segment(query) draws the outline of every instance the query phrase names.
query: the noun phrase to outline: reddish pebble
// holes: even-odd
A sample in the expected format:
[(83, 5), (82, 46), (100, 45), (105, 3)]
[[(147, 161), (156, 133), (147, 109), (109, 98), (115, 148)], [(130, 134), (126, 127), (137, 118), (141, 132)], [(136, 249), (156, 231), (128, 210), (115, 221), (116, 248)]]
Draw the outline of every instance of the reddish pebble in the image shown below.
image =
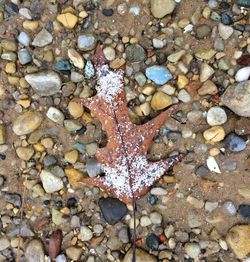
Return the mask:
[(167, 238), (163, 232), (159, 237), (160, 242), (163, 243), (167, 240)]
[(250, 55), (248, 54), (244, 55), (243, 55), (238, 59), (236, 60), (238, 65), (240, 65), (249, 66), (250, 64)]

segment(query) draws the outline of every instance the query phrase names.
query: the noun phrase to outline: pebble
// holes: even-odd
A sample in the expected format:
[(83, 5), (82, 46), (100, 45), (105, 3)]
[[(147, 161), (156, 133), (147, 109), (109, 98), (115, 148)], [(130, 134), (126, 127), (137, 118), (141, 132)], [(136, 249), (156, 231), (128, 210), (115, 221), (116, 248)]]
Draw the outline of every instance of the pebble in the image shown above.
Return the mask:
[(211, 30), (210, 26), (209, 26), (206, 24), (203, 24), (199, 25), (194, 28), (194, 32), (195, 32), (197, 38), (199, 39), (203, 39), (209, 36), (211, 32)]
[(71, 116), (76, 119), (77, 118), (81, 117), (83, 115), (84, 111), (84, 110), (80, 103), (74, 102), (75, 101), (70, 101), (68, 105), (68, 109)]
[(128, 61), (132, 63), (141, 62), (146, 61), (147, 57), (146, 53), (144, 49), (141, 45), (137, 44), (132, 44), (127, 46), (125, 51), (126, 55), (127, 62)]
[(199, 254), (200, 256), (201, 250), (199, 244), (195, 243), (186, 243), (184, 247), (185, 251), (185, 252), (189, 257), (194, 259), (198, 258)]
[(173, 102), (172, 98), (168, 95), (162, 92), (156, 92), (153, 96), (151, 102), (151, 106), (153, 110), (161, 110), (173, 104)]
[(163, 188), (157, 187), (153, 187), (150, 192), (152, 195), (160, 196), (167, 195), (167, 190)]
[(78, 237), (83, 241), (87, 241), (91, 240), (93, 236), (93, 232), (91, 231), (89, 227), (85, 226), (83, 226), (80, 228), (80, 232)]
[(83, 35), (79, 35), (77, 41), (78, 48), (82, 51), (88, 51), (92, 50), (96, 47), (97, 41), (96, 36), (93, 34), (81, 34)]
[(226, 148), (233, 152), (239, 152), (243, 151), (246, 147), (246, 141), (242, 138), (234, 133), (229, 133), (231, 134), (228, 134), (224, 142)]
[(162, 220), (162, 215), (160, 213), (156, 212), (152, 212), (150, 215), (150, 219), (153, 224), (161, 224)]
[(68, 13), (65, 13), (61, 14), (56, 17), (57, 21), (61, 23), (65, 28), (69, 29), (73, 29), (77, 23), (78, 19), (75, 15), (72, 14), (67, 12)]
[(18, 147), (16, 150), (17, 156), (21, 159), (26, 161), (30, 160), (34, 153), (34, 149), (31, 147)]
[(146, 227), (152, 224), (152, 223), (149, 217), (147, 216), (142, 216), (140, 219), (140, 224), (142, 227)]
[(176, 52), (175, 52), (171, 54), (167, 57), (167, 60), (172, 63), (176, 63), (177, 62), (182, 58), (185, 53), (185, 50), (181, 50)]
[(250, 205), (245, 204), (241, 204), (243, 205), (240, 205), (238, 211), (241, 216), (247, 219), (250, 219)]
[(0, 124), (0, 145), (1, 145), (5, 144), (6, 140), (5, 137), (6, 137), (5, 133), (6, 135), (5, 129), (5, 125), (4, 124)]
[(207, 95), (214, 95), (218, 93), (218, 89), (216, 85), (210, 80), (207, 80), (201, 87), (200, 89), (199, 87), (198, 94), (202, 96)]
[(6, 52), (8, 51), (4, 52), (1, 54), (1, 58), (4, 60), (11, 61), (16, 61), (17, 60), (17, 56), (16, 53), (12, 52)]
[(71, 71), (71, 73), (70, 78), (72, 82), (77, 83), (82, 82), (84, 80), (84, 76), (81, 74), (77, 72), (73, 71)]
[(237, 225), (233, 227), (232, 227), (227, 234), (226, 239), (227, 243), (231, 248), (238, 259), (242, 259), (246, 257), (249, 254), (250, 250), (250, 237), (249, 239), (250, 231), (250, 225)]
[(206, 63), (202, 63), (200, 69), (200, 81), (203, 82), (207, 81), (214, 73), (215, 72), (213, 68), (209, 65)]
[(225, 110), (219, 107), (212, 107), (208, 110), (207, 115), (207, 123), (211, 126), (221, 125), (227, 122), (227, 116)]
[(221, 98), (222, 102), (228, 107), (235, 113), (241, 116), (250, 117), (250, 107), (248, 106), (250, 102), (250, 80), (246, 81), (245, 81), (235, 84), (237, 85), (233, 85), (229, 86), (223, 94)]
[(38, 21), (27, 21), (27, 20), (23, 22), (23, 28), (27, 30), (27, 31), (31, 31), (31, 32), (35, 31), (38, 27), (39, 25)]
[(18, 39), (19, 43), (25, 46), (25, 47), (29, 46), (30, 42), (30, 38), (27, 33), (23, 32), (20, 32), (19, 36), (18, 34)]
[(37, 111), (28, 111), (17, 117), (13, 124), (13, 128), (12, 128), (15, 134), (20, 136), (29, 134), (36, 130), (41, 124), (43, 120), (43, 117), (41, 113)]
[(244, 67), (238, 70), (235, 76), (235, 80), (238, 82), (240, 82), (248, 80), (250, 76), (250, 66), (246, 66), (248, 67)]
[(43, 186), (44, 190), (48, 193), (53, 193), (62, 189), (63, 187), (63, 183), (61, 179), (50, 172), (46, 170), (42, 170), (40, 174), (40, 176)]
[(43, 47), (48, 45), (52, 43), (53, 39), (53, 37), (47, 30), (43, 28), (35, 37), (33, 40), (32, 45), (38, 47)]
[(23, 65), (30, 63), (32, 61), (32, 57), (29, 52), (26, 48), (22, 48), (24, 49), (20, 49), (18, 52), (18, 56), (19, 62)]
[(25, 18), (29, 20), (32, 20), (32, 16), (31, 11), (27, 8), (20, 8), (19, 10), (19, 14), (23, 16)]
[(209, 156), (207, 159), (207, 161), (206, 161), (208, 169), (212, 172), (214, 172), (220, 174), (221, 172), (219, 167), (214, 157), (213, 156)]
[(83, 69), (84, 67), (84, 60), (83, 58), (75, 49), (71, 48), (69, 49), (68, 50), (68, 56), (71, 61), (75, 67), (80, 68), (78, 69)]
[(199, 209), (203, 208), (204, 204), (204, 201), (202, 200), (198, 200), (197, 198), (193, 197), (190, 195), (187, 197), (187, 202), (196, 208)]
[(236, 215), (237, 211), (237, 209), (232, 201), (226, 201), (225, 203), (224, 201), (223, 208), (225, 212), (232, 216)]
[(25, 80), (29, 83), (36, 93), (41, 96), (51, 96), (59, 92), (61, 88), (62, 82), (60, 78), (59, 74), (53, 71), (42, 71), (42, 72), (31, 74), (29, 74), (25, 76)]
[(55, 262), (67, 262), (67, 259), (65, 255), (63, 254), (59, 255), (56, 257), (56, 258)]
[(243, 7), (250, 8), (250, 4), (248, 0), (238, 0), (238, 5)]
[(55, 65), (55, 70), (63, 73), (69, 73), (71, 71), (72, 67), (68, 59), (62, 59), (58, 61), (57, 61)]
[(209, 174), (209, 170), (204, 166), (199, 166), (196, 170), (196, 175), (201, 177), (205, 177)]
[(116, 198), (109, 197), (107, 198), (100, 198), (99, 202), (98, 203), (104, 218), (107, 223), (113, 225), (117, 223), (127, 214), (128, 210), (125, 204)]
[(192, 99), (189, 93), (184, 89), (182, 89), (178, 94), (178, 98), (181, 102), (185, 103), (189, 103), (193, 100)]
[(232, 18), (229, 14), (225, 13), (222, 13), (221, 16), (221, 22), (225, 25), (231, 25), (233, 23), (233, 19)]
[(109, 17), (113, 15), (113, 9), (109, 8), (104, 8), (102, 12), (104, 16), (105, 16)]
[(43, 262), (45, 259), (45, 255), (44, 248), (42, 242), (36, 239), (32, 239), (28, 244), (25, 251), (25, 257), (27, 261), (28, 262)]
[(250, 188), (245, 187), (243, 188), (239, 188), (238, 191), (239, 194), (246, 199), (250, 199)]
[(95, 70), (93, 65), (91, 61), (89, 59), (86, 63), (85, 70), (84, 68), (84, 73), (87, 79), (92, 79), (90, 78), (94, 77), (95, 73)]
[(204, 131), (203, 135), (207, 142), (208, 141), (214, 143), (222, 141), (225, 137), (225, 131), (223, 127), (221, 126), (214, 126), (210, 128), (205, 131)]
[(153, 234), (149, 234), (146, 238), (146, 243), (149, 248), (153, 250), (158, 250), (159, 248), (159, 239), (156, 235), (152, 233)]
[(176, 4), (174, 0), (151, 0), (151, 11), (154, 17), (157, 18), (162, 18), (167, 15), (172, 13), (174, 11)]
[[(156, 256), (155, 258), (153, 255), (149, 254), (145, 251), (139, 248), (136, 248), (136, 262), (146, 262), (144, 261), (151, 262), (157, 262)], [(123, 262), (132, 262), (133, 252), (132, 248), (130, 248), (126, 254), (123, 260)]]
[(139, 85), (140, 87), (141, 85), (141, 87), (145, 85), (146, 82), (146, 78), (144, 74), (140, 72), (137, 72), (135, 75), (135, 79)]
[(205, 209), (207, 212), (211, 212), (217, 208), (218, 206), (218, 202), (212, 202), (206, 201), (205, 205)]
[(207, 60), (211, 60), (211, 59), (216, 53), (216, 51), (212, 49), (198, 49), (195, 53), (195, 57), (199, 59)]
[(77, 162), (78, 158), (78, 152), (77, 150), (74, 150), (66, 152), (64, 157), (66, 162), (67, 162), (71, 164), (75, 164)]
[(218, 4), (217, 0), (210, 0), (208, 1), (208, 5), (211, 9), (215, 9), (218, 5)]
[(233, 34), (234, 30), (231, 26), (225, 25), (223, 23), (219, 23), (218, 28), (219, 35), (220, 35), (222, 39), (226, 40)]
[(8, 51), (15, 52), (17, 51), (17, 43), (14, 41), (6, 39), (4, 39), (1, 41), (1, 45), (3, 48), (4, 49)]
[(60, 125), (63, 125), (65, 117), (64, 116), (62, 112), (61, 111), (54, 107), (50, 107), (47, 112), (46, 115), (50, 120)]
[(1, 237), (0, 238), (0, 251), (2, 251), (10, 247), (10, 242), (7, 237), (3, 236)]
[(73, 260), (74, 261), (79, 261), (80, 255), (81, 257), (82, 250), (81, 248), (73, 246), (66, 248), (66, 254), (68, 257), (68, 258)]
[(152, 41), (153, 47), (157, 49), (160, 49), (164, 47), (165, 45), (166, 47), (167, 42), (164, 38), (163, 40), (158, 38), (154, 38)]
[[(76, 120), (64, 120), (63, 124), (67, 131), (72, 132), (74, 132), (81, 129), (82, 128), (82, 124), (81, 124)], [(78, 146), (80, 145), (78, 144), (77, 144)]]
[(57, 159), (53, 156), (51, 155), (46, 155), (43, 160), (44, 166), (48, 167), (51, 166), (55, 165), (57, 163)]
[(147, 68), (146, 69), (146, 75), (148, 79), (152, 80), (155, 84), (162, 85), (167, 83), (168, 81), (172, 79), (172, 75), (168, 70), (166, 67), (162, 66), (155, 65)]
[(115, 58), (116, 53), (115, 55), (115, 49), (112, 47), (108, 47), (110, 46), (106, 47), (103, 49), (103, 51), (104, 55), (107, 60), (110, 61), (114, 60)]

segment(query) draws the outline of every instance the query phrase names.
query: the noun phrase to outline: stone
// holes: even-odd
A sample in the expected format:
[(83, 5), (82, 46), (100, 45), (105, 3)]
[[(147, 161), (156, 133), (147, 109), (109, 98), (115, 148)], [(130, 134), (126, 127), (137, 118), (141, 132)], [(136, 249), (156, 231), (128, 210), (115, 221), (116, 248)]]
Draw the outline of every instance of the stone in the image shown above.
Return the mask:
[(244, 67), (238, 70), (235, 76), (235, 80), (238, 82), (240, 82), (248, 80), (250, 76), (250, 66), (246, 66), (248, 67)]
[(151, 102), (151, 107), (155, 110), (161, 110), (171, 105), (172, 105), (173, 102), (171, 97), (168, 95), (162, 92), (156, 92), (153, 96)]
[(30, 63), (32, 61), (32, 57), (29, 52), (26, 48), (22, 48), (24, 49), (20, 49), (18, 52), (18, 56), (19, 62), (23, 65)]
[(184, 247), (185, 251), (185, 252), (189, 257), (194, 259), (197, 258), (199, 257), (197, 256), (199, 256), (201, 252), (201, 248), (200, 248), (199, 244), (195, 243), (186, 243)]
[(140, 219), (140, 224), (142, 227), (146, 227), (152, 224), (152, 223), (149, 217), (147, 216), (142, 216)]
[(15, 61), (17, 60), (17, 56), (16, 53), (7, 51), (6, 51), (2, 53), (1, 56), (2, 59), (8, 61)]
[(71, 73), (70, 78), (72, 82), (77, 83), (82, 82), (84, 80), (84, 76), (81, 74), (75, 71), (71, 71)]
[(194, 26), (194, 31), (196, 35), (197, 38), (199, 39), (203, 39), (207, 37), (211, 34), (211, 27), (206, 24), (202, 24), (200, 25), (199, 25), (195, 27)]
[(225, 25), (223, 23), (219, 23), (218, 27), (218, 31), (221, 38), (225, 40), (226, 40), (233, 34), (234, 30), (231, 26)]
[(64, 121), (65, 118), (63, 113), (61, 111), (54, 107), (50, 107), (47, 112), (46, 115), (50, 120), (60, 125), (63, 125)]
[(174, 10), (176, 5), (175, 1), (171, 0), (151, 0), (151, 11), (154, 17), (157, 18), (162, 18), (167, 15), (172, 13)]
[(238, 191), (239, 194), (246, 199), (250, 199), (250, 188), (245, 187), (243, 188), (239, 188)]
[(73, 168), (68, 168), (64, 170), (67, 177), (70, 185), (71, 185), (72, 188), (77, 188), (79, 185), (78, 181), (85, 177), (84, 174), (77, 170)]
[(153, 250), (158, 250), (159, 248), (159, 238), (153, 233), (149, 234), (146, 238), (146, 243), (149, 248)]
[[(157, 262), (157, 258), (150, 254), (149, 254), (145, 251), (139, 248), (136, 248), (136, 262), (146, 262), (144, 261), (151, 262)], [(126, 254), (122, 262), (133, 262), (132, 257), (133, 259), (133, 251), (131, 247)]]
[(28, 244), (25, 251), (25, 257), (27, 262), (45, 262), (45, 253), (43, 245), (41, 241), (36, 239), (32, 239)]
[(126, 59), (130, 62), (133, 63), (138, 62), (142, 62), (146, 60), (147, 58), (147, 57), (146, 53), (144, 49), (141, 45), (137, 44), (132, 44), (127, 46), (125, 51), (126, 55)]
[(115, 59), (110, 63), (110, 68), (113, 69), (118, 69), (122, 67), (126, 62), (124, 58), (119, 58), (119, 57)]
[(95, 73), (95, 71), (93, 63), (89, 60), (86, 62), (86, 65), (84, 69), (84, 73), (86, 78), (88, 79), (92, 79), (90, 78), (94, 77)]
[(53, 37), (47, 30), (43, 28), (35, 37), (33, 40), (32, 45), (38, 47), (43, 47), (48, 45), (52, 43), (53, 41)]
[(57, 21), (61, 23), (65, 28), (69, 29), (73, 29), (77, 23), (78, 19), (75, 15), (72, 14), (67, 12), (68, 13), (65, 13), (58, 15), (56, 19), (57, 19)]
[(185, 53), (185, 50), (182, 50), (175, 52), (171, 54), (167, 57), (167, 60), (172, 63), (175, 63), (179, 61)]
[(36, 93), (41, 96), (51, 96), (59, 92), (61, 88), (62, 82), (60, 78), (59, 74), (53, 71), (44, 71), (37, 73), (29, 74), (25, 76), (25, 79), (31, 86)]
[(162, 66), (155, 65), (147, 68), (146, 69), (146, 74), (147, 78), (151, 80), (156, 84), (161, 85), (165, 84), (170, 80), (172, 79), (172, 75), (166, 67)]
[(223, 208), (226, 213), (232, 216), (236, 215), (237, 211), (236, 207), (232, 201), (227, 201), (223, 203)]
[(37, 29), (39, 25), (38, 21), (27, 21), (27, 20), (23, 22), (23, 28), (27, 30), (32, 32), (36, 30)]
[(1, 237), (0, 238), (0, 251), (2, 251), (10, 247), (10, 242), (7, 237), (3, 236)]
[(203, 223), (201, 219), (196, 212), (191, 212), (189, 213), (187, 218), (189, 227), (192, 228), (200, 227), (202, 224)]
[(21, 115), (15, 120), (13, 124), (13, 128), (12, 128), (15, 134), (20, 136), (29, 134), (36, 130), (41, 124), (43, 120), (43, 117), (41, 113), (37, 111), (27, 111)]
[(246, 141), (242, 138), (234, 133), (229, 133), (231, 134), (228, 134), (224, 142), (226, 148), (231, 151), (234, 152), (239, 152), (243, 151), (246, 147)]
[(104, 8), (102, 12), (104, 16), (105, 16), (109, 17), (113, 15), (113, 9), (111, 8)]
[(78, 158), (78, 151), (76, 150), (71, 150), (73, 151), (66, 152), (64, 157), (66, 162), (73, 164), (75, 164), (77, 162)]
[(63, 254), (59, 255), (56, 257), (56, 258), (55, 262), (67, 262), (67, 259), (65, 255)]
[(193, 100), (192, 99), (189, 93), (184, 89), (183, 89), (181, 90), (180, 90), (178, 94), (178, 98), (181, 102), (185, 103), (189, 103)]
[(238, 211), (241, 216), (247, 219), (250, 219), (250, 205), (244, 204), (243, 204), (239, 206)]
[(20, 8), (19, 10), (19, 14), (26, 18), (27, 19), (32, 20), (32, 16), (31, 11), (27, 8)]
[(75, 49), (71, 48), (69, 49), (68, 50), (68, 56), (71, 61), (75, 67), (80, 68), (78, 69), (83, 69), (84, 67), (84, 60), (83, 58)]
[(209, 109), (207, 113), (207, 123), (211, 126), (221, 125), (227, 122), (227, 116), (225, 110), (221, 108), (216, 106)]
[(107, 60), (110, 61), (114, 60), (115, 58), (116, 53), (115, 55), (115, 49), (112, 47), (108, 47), (110, 46), (106, 47), (103, 49), (103, 51), (104, 55)]
[(83, 106), (81, 104), (74, 101), (70, 101), (68, 105), (68, 110), (71, 116), (76, 119), (82, 116), (84, 112)]
[(73, 260), (74, 261), (79, 261), (80, 255), (81, 257), (82, 249), (74, 246), (72, 246), (67, 248), (66, 249), (66, 254), (68, 257), (69, 258)]
[(212, 172), (214, 172), (220, 174), (221, 172), (217, 162), (216, 163), (216, 159), (212, 156), (209, 156), (206, 161), (208, 169)]
[(209, 65), (206, 63), (202, 63), (200, 69), (200, 81), (203, 82), (207, 81), (214, 73), (214, 69)]
[(217, 208), (218, 206), (218, 202), (212, 202), (206, 201), (205, 205), (205, 209), (207, 212), (211, 212)]
[(104, 218), (107, 223), (113, 225), (117, 223), (127, 214), (128, 210), (125, 204), (116, 198), (109, 197), (107, 198), (100, 198), (99, 202), (98, 203)]
[(82, 241), (87, 241), (91, 240), (93, 236), (93, 232), (91, 231), (89, 227), (85, 226), (81, 226), (79, 236), (78, 236), (81, 240)]
[(26, 33), (22, 31), (18, 36), (18, 40), (20, 44), (24, 45), (25, 47), (29, 46), (30, 42), (30, 38), (27, 33)]
[(40, 174), (40, 176), (43, 186), (44, 190), (48, 193), (53, 193), (62, 189), (63, 187), (63, 183), (61, 179), (50, 172), (46, 170), (42, 170)]
[(238, 0), (238, 5), (243, 7), (250, 8), (250, 4), (248, 0)]
[(207, 80), (198, 90), (198, 94), (202, 96), (207, 95), (214, 95), (218, 93), (218, 89), (216, 85), (210, 80)]
[(18, 147), (16, 150), (17, 156), (21, 159), (25, 161), (26, 161), (30, 160), (34, 153), (34, 151), (33, 147)]
[(250, 106), (249, 108), (250, 100), (250, 80), (246, 81), (244, 81), (228, 87), (221, 97), (221, 101), (230, 109), (235, 113), (238, 115), (246, 117), (250, 117)]
[(55, 70), (63, 73), (69, 73), (71, 71), (72, 67), (72, 66), (69, 61), (68, 59), (61, 59), (57, 61), (55, 65)]
[(167, 43), (166, 39), (164, 39), (154, 38), (152, 41), (153, 47), (157, 49), (160, 49), (164, 47), (164, 45), (165, 47)]
[(194, 207), (198, 209), (199, 209), (203, 208), (204, 204), (204, 201), (202, 200), (198, 200), (197, 198), (193, 197), (190, 195), (187, 197), (187, 202), (193, 206)]
[(96, 36), (92, 34), (82, 34), (84, 35), (79, 35), (77, 41), (78, 48), (83, 51), (88, 51), (92, 50), (96, 47), (97, 41)]
[(14, 74), (16, 71), (16, 64), (13, 62), (8, 62), (5, 67), (5, 72), (8, 74)]
[(199, 50), (195, 51), (195, 57), (199, 59), (207, 60), (211, 60), (211, 59), (216, 53), (216, 51), (212, 49), (197, 49)]
[(208, 175), (209, 174), (209, 170), (204, 166), (199, 166), (196, 170), (196, 175), (202, 177), (204, 177)]
[(219, 142), (223, 140), (225, 136), (225, 131), (223, 127), (221, 126), (214, 126), (210, 128), (205, 131), (204, 131), (203, 135), (206, 140), (207, 141), (212, 142), (214, 143)]
[(140, 85), (139, 86), (143, 87), (144, 86), (146, 82), (146, 78), (144, 74), (140, 72), (138, 72), (135, 74), (135, 78), (136, 82)]
[(6, 137), (5, 132), (5, 125), (4, 124), (0, 124), (0, 145), (1, 145), (5, 144), (6, 140), (5, 142), (5, 135)]
[(6, 39), (3, 39), (1, 42), (1, 44), (2, 48), (8, 51), (15, 52), (17, 51), (17, 43), (14, 41)]
[(156, 212), (152, 212), (151, 214), (150, 212), (150, 219), (153, 224), (161, 224), (162, 220), (162, 215), (160, 213)]
[(249, 239), (250, 231), (250, 225), (236, 225), (230, 229), (226, 237), (226, 241), (230, 248), (231, 248), (238, 259), (242, 259), (246, 257), (250, 252), (250, 237)]
[(81, 124), (76, 120), (64, 120), (63, 124), (67, 131), (72, 132), (74, 132), (81, 129), (82, 128), (82, 124)]

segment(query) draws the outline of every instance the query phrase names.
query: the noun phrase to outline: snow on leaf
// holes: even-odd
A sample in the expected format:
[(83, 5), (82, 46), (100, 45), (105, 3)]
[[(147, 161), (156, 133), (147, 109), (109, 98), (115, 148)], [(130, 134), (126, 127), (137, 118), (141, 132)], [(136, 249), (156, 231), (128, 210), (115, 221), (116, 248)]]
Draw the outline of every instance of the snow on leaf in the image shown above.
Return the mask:
[(177, 156), (156, 162), (149, 162), (146, 156), (148, 148), (155, 134), (169, 116), (173, 110), (173, 106), (145, 124), (141, 125), (136, 125), (131, 122), (129, 118), (123, 85), (123, 80), (124, 70), (120, 69), (115, 71), (111, 71), (105, 62), (102, 50), (98, 45), (95, 56), (95, 64), (98, 79), (97, 84), (97, 94), (93, 97), (79, 100), (83, 105), (89, 108), (94, 115), (100, 120), (107, 134), (108, 142), (105, 148), (98, 149), (96, 156), (97, 161), (102, 164), (104, 175), (95, 177), (84, 178), (80, 183), (98, 186), (98, 187), (111, 193), (125, 203), (132, 203), (134, 199), (138, 198), (146, 193), (153, 184), (170, 168), (177, 162), (182, 159), (182, 155)]

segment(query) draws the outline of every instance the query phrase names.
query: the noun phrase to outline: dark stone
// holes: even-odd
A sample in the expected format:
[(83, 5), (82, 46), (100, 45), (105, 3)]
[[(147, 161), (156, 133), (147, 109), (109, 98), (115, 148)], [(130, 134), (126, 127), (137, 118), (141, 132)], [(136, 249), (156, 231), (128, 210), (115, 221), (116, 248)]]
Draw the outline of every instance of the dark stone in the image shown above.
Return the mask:
[(84, 125), (81, 129), (74, 131), (70, 133), (72, 135), (70, 136), (83, 135), (85, 133), (86, 129), (86, 128)]
[(126, 59), (130, 62), (134, 63), (135, 62), (142, 62), (146, 60), (147, 58), (147, 57), (146, 53), (144, 49), (141, 45), (137, 44), (131, 44), (130, 46), (129, 44), (125, 51), (126, 55)]
[(106, 9), (103, 9), (102, 13), (104, 14), (102, 15), (109, 17), (113, 15), (113, 9), (109, 8), (105, 8)]
[(63, 206), (63, 202), (61, 200), (57, 200), (56, 202), (55, 200), (55, 204), (56, 208), (61, 209)]
[(220, 7), (225, 10), (230, 8), (232, 6), (230, 4), (225, 1), (223, 1), (220, 3)]
[(199, 74), (199, 64), (196, 59), (193, 59), (190, 64), (189, 68), (191, 72), (195, 74)]
[(232, 18), (229, 14), (225, 13), (222, 13), (221, 16), (221, 22), (225, 25), (231, 25), (233, 23), (233, 19)]
[(156, 205), (158, 201), (158, 198), (156, 196), (152, 195), (150, 195), (147, 199), (149, 204), (154, 205)]
[(208, 175), (209, 173), (209, 169), (204, 166), (199, 166), (196, 170), (196, 172), (195, 172), (197, 176), (204, 177)]
[(43, 160), (44, 166), (48, 167), (56, 164), (57, 162), (57, 160), (54, 156), (50, 155), (46, 155)]
[(21, 201), (21, 196), (19, 194), (11, 193), (5, 193), (3, 198), (4, 198), (5, 201), (8, 202), (12, 204), (16, 207), (21, 207), (22, 199)]
[(246, 147), (246, 141), (242, 138), (234, 133), (230, 133), (226, 138), (224, 141), (225, 147), (231, 151), (234, 152), (239, 152), (243, 151)]
[(55, 66), (55, 70), (60, 72), (67, 73), (70, 71), (71, 71), (72, 67), (72, 66), (69, 61), (68, 59), (64, 59), (57, 61)]
[(6, 159), (6, 155), (2, 154), (0, 154), (0, 160), (5, 160)]
[(44, 200), (44, 202), (43, 202), (45, 206), (48, 206), (50, 204), (50, 200)]
[(69, 207), (69, 208), (77, 206), (77, 200), (73, 197), (72, 197), (68, 199), (67, 202), (67, 207)]
[(159, 246), (159, 239), (157, 235), (156, 237), (156, 235), (152, 233), (153, 234), (149, 234), (146, 239), (146, 243), (149, 248), (153, 250), (158, 250)]
[(245, 25), (237, 24), (236, 23), (233, 27), (234, 29), (238, 31), (243, 32), (245, 31)]
[(246, 55), (242, 55), (241, 57), (236, 60), (237, 64), (240, 65), (249, 66), (250, 64), (250, 54), (244, 54)]
[(19, 11), (19, 10), (18, 6), (10, 1), (9, 2), (5, 4), (5, 11), (11, 15), (12, 16), (17, 15)]
[(240, 205), (238, 210), (239, 214), (245, 218), (250, 219), (250, 205), (245, 204), (241, 204), (243, 205)]
[(113, 225), (117, 223), (127, 214), (128, 210), (125, 204), (116, 198), (109, 197), (107, 198), (100, 198), (99, 202), (98, 203), (104, 218), (107, 223)]
[(238, 3), (238, 5), (248, 8), (250, 8), (250, 1), (248, 0), (239, 0)]

